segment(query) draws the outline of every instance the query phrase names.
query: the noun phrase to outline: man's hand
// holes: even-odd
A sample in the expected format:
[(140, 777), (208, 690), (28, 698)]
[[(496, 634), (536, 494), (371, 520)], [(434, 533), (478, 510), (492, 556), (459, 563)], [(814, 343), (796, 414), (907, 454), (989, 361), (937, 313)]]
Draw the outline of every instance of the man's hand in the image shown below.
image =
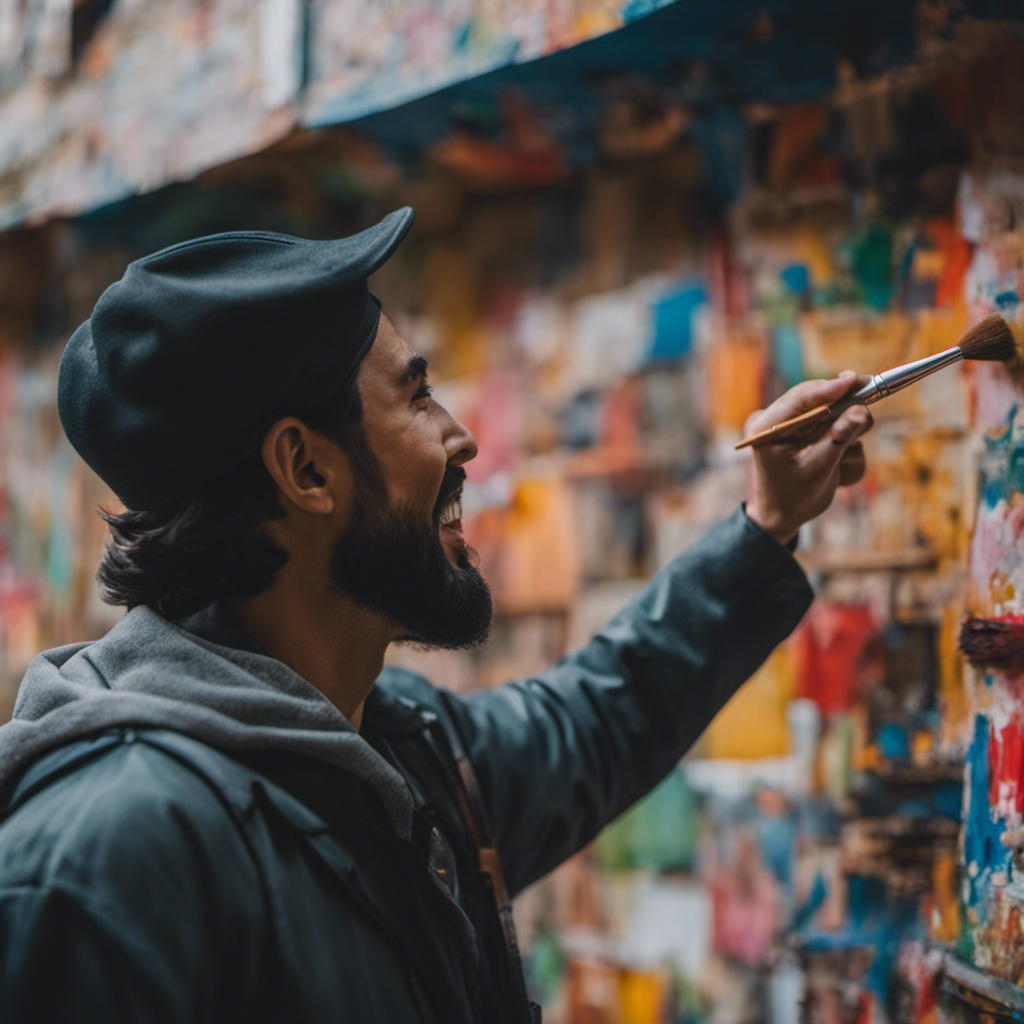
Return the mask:
[[(863, 477), (866, 467), (863, 446), (857, 439), (869, 429), (874, 421), (865, 406), (853, 406), (832, 423), (822, 427), (808, 439), (796, 442), (771, 444), (753, 448), (753, 470), (746, 512), (751, 520), (782, 543), (789, 543), (803, 524), (823, 512), (831, 504), (837, 487), (853, 484)], [(818, 406), (839, 400), (852, 390), (868, 383), (871, 377), (844, 370), (837, 379), (808, 381), (794, 386), (768, 407), (753, 414), (746, 422), (744, 436), (764, 430)]]

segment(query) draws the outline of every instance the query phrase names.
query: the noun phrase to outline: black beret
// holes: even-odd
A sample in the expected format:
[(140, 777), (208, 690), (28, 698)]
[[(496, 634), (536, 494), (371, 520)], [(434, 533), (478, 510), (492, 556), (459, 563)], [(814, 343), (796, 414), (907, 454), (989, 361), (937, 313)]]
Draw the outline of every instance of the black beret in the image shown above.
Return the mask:
[(62, 356), (58, 376), (58, 411), (64, 429), (74, 448), (130, 510), (149, 509), (183, 495), (236, 464), (259, 445), (266, 430), (310, 380), (333, 385), (349, 378), (374, 342), (381, 308), (365, 282), (393, 253), (411, 226), (415, 212), (404, 206), (365, 231), (347, 238), (319, 241), (265, 232), (230, 232), (195, 239), (165, 249), (130, 264), (122, 278), (101, 295), (90, 318), (73, 334)]

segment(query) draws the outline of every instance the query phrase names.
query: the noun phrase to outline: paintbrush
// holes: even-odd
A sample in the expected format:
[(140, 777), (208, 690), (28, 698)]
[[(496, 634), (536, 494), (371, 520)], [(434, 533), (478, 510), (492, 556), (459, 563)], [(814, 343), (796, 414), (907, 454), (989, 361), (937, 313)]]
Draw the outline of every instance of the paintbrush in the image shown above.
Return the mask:
[(869, 383), (854, 393), (829, 405), (822, 405), (751, 436), (738, 443), (735, 449), (768, 444), (805, 441), (812, 428), (832, 421), (853, 405), (871, 405), (946, 367), (964, 360), (1008, 361), (1018, 354), (1010, 327), (999, 314), (991, 314), (967, 333), (958, 345), (939, 353), (883, 372), (872, 377)]

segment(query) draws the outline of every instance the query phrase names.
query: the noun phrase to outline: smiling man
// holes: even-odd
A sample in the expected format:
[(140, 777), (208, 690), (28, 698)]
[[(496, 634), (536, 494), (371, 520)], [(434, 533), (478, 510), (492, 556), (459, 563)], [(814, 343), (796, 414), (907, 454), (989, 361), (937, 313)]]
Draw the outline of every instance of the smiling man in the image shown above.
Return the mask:
[[(395, 641), (459, 650), (485, 641), (492, 601), (462, 539), (460, 497), (475, 440), (431, 395), (425, 362), (396, 332), (365, 283), (398, 246), (413, 221), (407, 207), (354, 237), (320, 243), (254, 231), (217, 235), (172, 247), (132, 264), (69, 342), (59, 369), (58, 411), (72, 445), (123, 501), (124, 512), (102, 512), (112, 532), (97, 574), (106, 600), (129, 611), (104, 638), (43, 652), (29, 665), (11, 721), (0, 732), (0, 1020), (78, 1022), (530, 1022), (539, 1019), (523, 981), (507, 899), (569, 857), (664, 777), (726, 701), (798, 622), (812, 598), (790, 550), (799, 527), (865, 471), (859, 435), (871, 425), (865, 409), (851, 409), (814, 442), (755, 451), (749, 499), (664, 570), (587, 645), (541, 674), (463, 699), (412, 673), (383, 668), (384, 652)], [(858, 380), (845, 376), (795, 387), (750, 422), (754, 431), (844, 394)]]

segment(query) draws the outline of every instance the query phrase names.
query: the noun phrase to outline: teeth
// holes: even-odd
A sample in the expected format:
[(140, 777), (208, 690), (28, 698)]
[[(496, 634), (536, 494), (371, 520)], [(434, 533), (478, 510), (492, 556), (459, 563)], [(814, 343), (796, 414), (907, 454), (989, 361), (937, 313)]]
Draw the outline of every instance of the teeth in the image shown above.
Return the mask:
[(446, 505), (441, 516), (441, 526), (447, 526), (462, 518), (462, 511), (461, 496), (455, 496)]

